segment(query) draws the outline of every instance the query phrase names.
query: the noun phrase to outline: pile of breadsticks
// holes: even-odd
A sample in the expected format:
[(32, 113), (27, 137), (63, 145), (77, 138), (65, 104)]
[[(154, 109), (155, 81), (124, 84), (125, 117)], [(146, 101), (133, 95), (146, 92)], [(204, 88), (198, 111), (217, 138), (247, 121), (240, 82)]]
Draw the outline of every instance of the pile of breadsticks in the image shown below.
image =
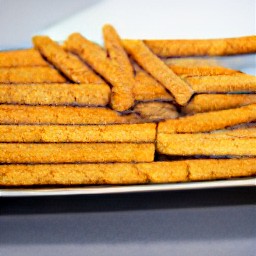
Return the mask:
[(106, 24), (103, 28), (104, 48), (77, 33), (71, 34), (62, 46), (46, 36), (35, 36), (33, 39), (34, 49), (0, 51), (0, 186), (60, 185), (127, 184), (182, 182), (252, 176), (256, 175), (256, 77), (221, 66), (217, 62), (196, 56), (215, 56), (256, 53), (256, 36), (225, 39), (197, 40), (122, 40), (112, 26)]

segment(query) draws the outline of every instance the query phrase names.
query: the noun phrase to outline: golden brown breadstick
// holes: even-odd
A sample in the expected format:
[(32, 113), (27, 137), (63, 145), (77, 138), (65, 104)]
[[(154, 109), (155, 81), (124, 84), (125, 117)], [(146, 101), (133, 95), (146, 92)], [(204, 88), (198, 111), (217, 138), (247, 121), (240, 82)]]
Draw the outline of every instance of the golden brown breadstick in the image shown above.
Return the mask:
[(244, 159), (211, 159), (163, 162), (137, 163), (89, 164), (32, 164), (34, 165), (16, 164), (0, 165), (0, 186), (18, 186), (41, 185), (73, 185), (114, 184), (136, 184), (159, 183), (184, 182), (189, 181), (202, 180), (225, 179), (230, 178), (252, 176), (256, 175), (256, 158), (248, 158)]
[(240, 156), (256, 156), (256, 134), (255, 130), (249, 135), (250, 137), (243, 136), (243, 137), (229, 135), (227, 134), (216, 133), (212, 134), (205, 134), (201, 133), (195, 134), (167, 134), (159, 133), (157, 136), (157, 152), (162, 154), (169, 155), (180, 155), (184, 156), (193, 155), (220, 155), (227, 156), (225, 155)]
[(142, 103), (138, 103), (134, 108), (134, 112), (138, 113), (144, 120), (156, 121), (163, 120), (172, 119), (177, 118), (179, 114), (178, 114), (177, 110), (174, 105), (169, 103), (163, 102), (144, 102)]
[(172, 69), (172, 71), (178, 75), (195, 76), (200, 76), (219, 75), (227, 75), (234, 74), (238, 73), (238, 71), (226, 68), (220, 66), (210, 67), (184, 67), (172, 65), (168, 66)]
[(238, 92), (256, 92), (256, 77), (251, 75), (236, 73), (238, 74), (230, 75), (207, 76), (193, 77), (188, 77), (184, 79), (191, 85), (191, 86), (196, 93), (215, 93)]
[(0, 67), (12, 67), (31, 66), (48, 66), (48, 64), (42, 57), (38, 51), (34, 49), (24, 49), (20, 50), (0, 51)]
[(229, 135), (229, 137), (248, 138), (255, 138), (256, 136), (256, 124), (252, 123), (251, 125), (240, 125), (240, 127), (234, 129), (232, 126), (232, 129), (226, 129), (214, 131), (211, 132), (211, 134), (216, 134), (220, 137), (223, 136), (228, 138)]
[(40, 51), (43, 56), (72, 81), (78, 83), (94, 83), (102, 84), (106, 83), (97, 75), (84, 63), (75, 56), (71, 54), (66, 52), (63, 48), (46, 36), (34, 36), (33, 39), (34, 46)]
[(116, 31), (113, 26), (107, 24), (103, 26), (103, 34), (105, 47), (111, 59), (111, 62), (118, 66), (123, 71), (121, 72), (125, 72), (132, 77), (134, 77), (134, 71), (130, 61), (122, 45), (121, 39)]
[(137, 101), (146, 101), (159, 100), (172, 101), (173, 97), (168, 93), (164, 87), (151, 76), (147, 73), (142, 70), (138, 70), (140, 71), (136, 71), (136, 75), (135, 78), (136, 82), (134, 86), (133, 91), (134, 96)]
[(136, 143), (141, 142), (154, 142), (156, 135), (156, 124), (152, 123), (145, 124), (132, 124), (110, 125), (92, 125), (88, 126), (80, 125), (0, 125), (0, 142), (22, 142), (20, 143), (29, 142), (132, 142)]
[(81, 163), (85, 162), (92, 163), (103, 162), (101, 163), (116, 162), (152, 162), (154, 158), (155, 147), (153, 143), (144, 143), (140, 144), (136, 143), (45, 143), (42, 144), (38, 143), (34, 144), (28, 143), (0, 143), (0, 163)]
[(108, 85), (104, 84), (64, 84), (66, 83), (57, 84), (51, 83), (53, 84), (17, 84), (13, 85), (7, 84), (0, 84), (0, 103), (3, 104), (16, 104), (39, 105), (68, 105), (91, 106), (105, 106), (109, 103), (110, 97), (110, 89)]
[(113, 64), (109, 58), (108, 59), (105, 51), (97, 45), (91, 42), (77, 33), (73, 33), (66, 41), (64, 47), (68, 50), (77, 54), (91, 66), (95, 70), (105, 78), (108, 82), (112, 84), (113, 88), (112, 87), (111, 104), (112, 108), (118, 111), (124, 111), (129, 109), (133, 106), (134, 102), (134, 98), (132, 94), (132, 91), (134, 83), (134, 79), (130, 77), (127, 73), (122, 71), (117, 65)]
[(0, 68), (0, 83), (62, 83), (66, 82), (66, 79), (58, 73), (58, 71), (50, 67), (12, 67), (10, 68)]
[(132, 55), (132, 56), (139, 64), (141, 66), (157, 80), (162, 84), (171, 92), (178, 104), (185, 105), (189, 100), (193, 93), (193, 92), (189, 85), (180, 78), (166, 65), (156, 56), (152, 53), (142, 41), (138, 40), (123, 40), (123, 44), (127, 52)]
[(251, 122), (256, 120), (256, 104), (252, 104), (250, 105), (241, 107), (233, 109), (225, 110), (215, 111), (204, 113), (199, 113), (192, 116), (183, 117), (175, 120), (168, 120), (164, 122), (160, 122), (158, 126), (158, 133), (192, 133), (212, 131), (214, 130), (221, 129), (239, 124)]
[(0, 124), (107, 124), (126, 123), (130, 123), (139, 122), (138, 118), (134, 115), (120, 115), (119, 113), (107, 108), (84, 107), (58, 106), (34, 106), (12, 105), (0, 105)]
[(8, 165), (0, 165), (0, 186), (11, 186), (34, 185), (55, 185), (105, 184), (133, 184), (156, 183), (176, 182), (187, 181), (187, 165), (183, 160), (178, 162), (165, 162), (137, 163), (91, 164), (44, 164), (26, 165), (22, 164), (16, 165), (12, 164)]
[(205, 112), (220, 110), (226, 109), (235, 108), (242, 106), (251, 104), (256, 103), (256, 94), (198, 94), (200, 95), (195, 95), (188, 105), (184, 107), (182, 111), (187, 114), (191, 114)]
[(228, 179), (237, 177), (256, 176), (256, 158), (247, 158), (245, 159), (234, 159), (216, 160), (212, 159), (208, 160), (191, 160), (187, 161), (189, 168), (189, 180), (193, 181), (198, 180), (209, 180), (224, 179)]
[(239, 71), (231, 69), (221, 66), (217, 63), (217, 61), (201, 58), (170, 58), (166, 59), (163, 59), (167, 66), (171, 68), (173, 72), (174, 72), (178, 75), (195, 76), (224, 75), (228, 75), (232, 74), (239, 73)]
[(198, 57), (187, 57), (181, 58), (183, 57), (174, 58), (176, 57), (173, 57), (169, 58), (162, 58), (163, 61), (169, 66), (188, 67), (212, 67), (219, 66), (218, 63), (217, 59), (212, 58)]
[(247, 36), (243, 37), (234, 38), (216, 39), (211, 39), (175, 40), (144, 40), (145, 44), (156, 54), (161, 57), (184, 56), (201, 56), (206, 55), (215, 56), (230, 55), (239, 54), (252, 53), (256, 52), (256, 36)]

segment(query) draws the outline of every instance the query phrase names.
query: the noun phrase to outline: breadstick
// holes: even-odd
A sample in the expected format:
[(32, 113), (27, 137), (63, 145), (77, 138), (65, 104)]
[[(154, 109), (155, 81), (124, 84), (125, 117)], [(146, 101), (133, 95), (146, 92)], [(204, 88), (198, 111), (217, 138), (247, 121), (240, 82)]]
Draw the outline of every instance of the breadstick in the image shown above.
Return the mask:
[(199, 76), (226, 75), (234, 74), (238, 73), (238, 71), (226, 68), (220, 66), (210, 67), (184, 67), (172, 65), (169, 65), (169, 66), (175, 74), (180, 75), (192, 76)]
[(154, 55), (142, 41), (138, 40), (123, 40), (123, 44), (127, 52), (132, 55), (132, 56), (138, 63), (141, 66), (157, 80), (162, 84), (171, 92), (175, 99), (177, 103), (181, 105), (185, 105), (189, 100), (193, 93), (193, 92), (189, 85), (180, 78), (166, 65), (156, 56)]
[(169, 120), (159, 123), (158, 128), (158, 133), (192, 133), (212, 131), (214, 130), (221, 129), (239, 124), (251, 122), (256, 120), (256, 104), (252, 104), (250, 105), (241, 107), (233, 109), (225, 110), (215, 111), (204, 113), (199, 113), (192, 116), (183, 117), (175, 120)]
[(239, 54), (252, 53), (256, 52), (256, 36), (247, 36), (243, 37), (234, 38), (216, 39), (209, 39), (177, 40), (144, 40), (145, 44), (157, 55), (162, 57), (183, 56), (201, 56), (205, 55), (216, 56), (230, 55)]
[(256, 124), (251, 124), (253, 125), (240, 125), (240, 128), (231, 129), (227, 129), (221, 130), (213, 131), (209, 134), (217, 134), (219, 138), (222, 136), (226, 138), (230, 137), (247, 138), (255, 138), (256, 136)]
[(0, 125), (0, 142), (22, 142), (20, 143), (29, 142), (132, 142), (136, 143), (141, 142), (154, 142), (156, 135), (156, 124), (152, 123), (145, 124), (139, 124), (105, 125), (92, 125), (88, 126), (78, 125)]
[(18, 84), (14, 85), (4, 84), (0, 84), (0, 104), (16, 104), (39, 105), (68, 105), (91, 106), (105, 106), (109, 103), (110, 97), (110, 89), (108, 85), (104, 84), (63, 84), (65, 83), (57, 84)]
[(20, 50), (0, 51), (0, 67), (13, 67), (32, 66), (48, 66), (48, 64), (42, 57), (38, 51), (34, 49), (24, 49)]
[(162, 58), (163, 61), (169, 66), (188, 67), (213, 67), (218, 66), (218, 62), (217, 60), (213, 58), (197, 57), (190, 57), (192, 58), (187, 57), (181, 58), (183, 57), (174, 58), (176, 57), (173, 57), (169, 58)]
[(226, 109), (235, 108), (242, 106), (251, 104), (256, 103), (256, 94), (198, 94), (200, 95), (195, 95), (188, 105), (183, 108), (183, 112), (187, 114), (191, 114), (205, 112), (220, 110)]
[(130, 61), (122, 45), (121, 39), (116, 31), (113, 26), (107, 24), (103, 26), (103, 34), (105, 47), (110, 57), (112, 63), (116, 64), (120, 68), (122, 72), (125, 72), (132, 77), (134, 77), (134, 71)]
[(126, 123), (130, 123), (139, 122), (138, 118), (134, 115), (120, 115), (119, 113), (107, 108), (84, 107), (58, 106), (33, 106), (11, 105), (0, 105), (0, 124), (88, 124), (107, 124)]
[(208, 160), (191, 160), (187, 161), (189, 168), (189, 181), (204, 180), (228, 179), (233, 178), (243, 177), (256, 176), (256, 158), (248, 158), (246, 159), (234, 159), (216, 160), (212, 159)]
[(72, 81), (78, 83), (92, 83), (105, 84), (105, 82), (97, 75), (84, 63), (75, 56), (71, 54), (66, 52), (63, 48), (46, 36), (34, 36), (33, 39), (34, 46), (40, 51), (43, 56)]
[(66, 79), (58, 73), (58, 71), (52, 68), (48, 67), (13, 67), (9, 68), (0, 68), (0, 83), (62, 83), (66, 82)]
[(79, 163), (95, 163), (100, 162), (104, 163), (113, 162), (152, 162), (154, 158), (155, 147), (153, 143), (144, 143), (140, 144), (134, 143), (45, 143), (42, 144), (38, 143), (34, 144), (28, 143), (0, 143), (0, 163)]
[(217, 62), (218, 61), (201, 58), (170, 58), (166, 59), (163, 59), (167, 66), (172, 69), (172, 71), (178, 75), (195, 76), (200, 76), (219, 75), (227, 75), (239, 73), (239, 71), (231, 69), (221, 66), (219, 66)]
[(196, 93), (216, 93), (239, 92), (256, 92), (256, 77), (251, 75), (236, 73), (238, 74), (230, 75), (207, 76), (193, 77), (188, 77), (184, 79), (191, 85), (191, 86)]
[(127, 73), (122, 71), (117, 65), (113, 64), (109, 58), (108, 59), (105, 51), (97, 45), (91, 42), (77, 33), (73, 33), (66, 41), (64, 47), (68, 50), (75, 53), (81, 57), (85, 61), (95, 70), (105, 78), (108, 82), (112, 84), (113, 88), (112, 87), (111, 104), (112, 108), (118, 111), (124, 111), (129, 109), (133, 106), (134, 102), (134, 98), (132, 94), (132, 90), (134, 85), (134, 81)]
[(220, 133), (208, 134), (167, 134), (159, 133), (157, 137), (157, 152), (162, 154), (169, 155), (180, 155), (184, 156), (193, 155), (220, 155), (224, 156), (228, 155), (237, 156), (256, 156), (256, 133), (254, 128), (254, 130), (249, 137), (242, 137), (236, 136), (224, 135)]
[(179, 114), (178, 114), (177, 110), (174, 105), (170, 104), (171, 103), (159, 102), (151, 102), (143, 103), (145, 102), (141, 103), (138, 103), (134, 108), (134, 112), (138, 113), (144, 120), (157, 121), (162, 120), (173, 119), (177, 118)]
[(100, 184), (135, 184), (158, 183), (174, 182), (187, 181), (187, 164), (181, 161), (179, 162), (162, 162), (140, 163), (88, 164), (60, 164), (54, 165), (44, 164), (26, 165), (22, 164), (16, 165), (0, 165), (0, 186), (48, 185), (78, 185), (83, 184), (87, 185)]
[(37, 164), (29, 165), (21, 164), (17, 165), (13, 164), (4, 165), (0, 165), (0, 186), (20, 186), (43, 185), (68, 185), (123, 184), (137, 184), (160, 183), (183, 182), (201, 180), (226, 179), (231, 178), (252, 176), (256, 175), (256, 158), (247, 158), (245, 159), (220, 159), (216, 160), (212, 159), (195, 160), (164, 162), (138, 163), (88, 164)]
[(134, 86), (133, 91), (134, 96), (137, 101), (150, 101), (159, 100), (172, 101), (173, 97), (169, 94), (163, 86), (152, 77), (148, 74), (142, 70), (136, 71), (136, 73), (135, 80), (136, 82)]

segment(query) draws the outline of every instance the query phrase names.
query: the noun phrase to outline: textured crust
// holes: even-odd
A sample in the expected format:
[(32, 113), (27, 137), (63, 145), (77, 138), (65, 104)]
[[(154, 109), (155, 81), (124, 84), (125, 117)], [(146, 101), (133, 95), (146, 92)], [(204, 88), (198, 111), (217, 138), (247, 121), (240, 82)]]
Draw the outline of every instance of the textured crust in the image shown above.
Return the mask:
[(60, 106), (33, 106), (11, 105), (0, 105), (0, 124), (104, 124), (127, 123), (133, 123), (139, 121), (135, 115), (120, 115), (119, 113), (107, 108), (82, 107)]
[(196, 93), (216, 93), (239, 92), (256, 92), (256, 77), (251, 75), (236, 73), (238, 74), (230, 75), (207, 76), (195, 77), (188, 77), (184, 79), (191, 85), (191, 86)]
[(201, 56), (206, 55), (215, 56), (230, 55), (239, 54), (252, 53), (256, 52), (256, 36), (244, 36), (246, 37), (232, 38), (219, 39), (185, 40), (144, 40), (145, 44), (156, 54), (162, 57), (183, 56)]
[(158, 133), (191, 133), (212, 131), (214, 130), (221, 129), (239, 124), (251, 122), (256, 120), (256, 103), (251, 105), (245, 106), (238, 108), (226, 110), (214, 111), (206, 113), (199, 113), (192, 116), (183, 117), (175, 120), (169, 120), (159, 123), (158, 128)]
[(154, 142), (156, 137), (156, 124), (152, 123), (145, 124), (136, 124), (108, 125), (92, 125), (88, 126), (74, 125), (0, 125), (0, 142), (17, 142), (21, 143), (28, 142), (132, 142), (136, 143), (141, 142)]
[(177, 75), (196, 76), (200, 76), (219, 75), (227, 75), (239, 73), (239, 71), (227, 68), (219, 65), (217, 61), (212, 59), (198, 58), (166, 58), (168, 59), (163, 59), (167, 66), (173, 70)]
[(249, 125), (247, 124), (238, 126), (239, 128), (230, 127), (232, 128), (230, 129), (226, 129), (214, 131), (213, 131), (209, 134), (217, 134), (220, 139), (222, 135), (225, 138), (229, 138), (227, 137), (233, 138), (231, 137), (237, 138), (235, 137), (242, 138), (255, 138), (256, 136), (256, 124), (254, 123), (253, 123)]
[(151, 76), (147, 73), (142, 70), (140, 70), (136, 72), (136, 74), (135, 78), (136, 82), (134, 86), (133, 91), (134, 96), (137, 101), (150, 101), (159, 100), (172, 101), (173, 97), (168, 93), (164, 87)]
[(187, 170), (185, 162), (153, 162), (151, 163), (137, 163), (139, 164), (129, 163), (101, 164), (72, 164), (50, 165), (46, 164), (42, 165), (0, 165), (0, 185), (3, 186), (40, 185), (76, 185), (83, 184), (87, 185), (98, 184), (134, 184), (157, 183), (187, 181)]
[(67, 164), (51, 165), (47, 164), (25, 165), (0, 165), (0, 186), (17, 186), (40, 185), (78, 185), (82, 184), (86, 185), (101, 184), (136, 184), (159, 183), (182, 182), (198, 180), (202, 180), (223, 179), (256, 175), (256, 158), (246, 158), (248, 159), (202, 160), (194, 160), (166, 162), (138, 163), (93, 164)]
[(180, 78), (163, 62), (149, 50), (147, 46), (143, 42), (139, 40), (123, 40), (123, 44), (126, 50), (138, 63), (141, 66), (157, 80), (162, 84), (171, 92), (178, 104), (185, 105), (189, 100), (193, 93), (193, 92), (189, 85)]
[(247, 159), (240, 159), (218, 160), (195, 160), (187, 161), (189, 168), (189, 178), (191, 181), (198, 180), (209, 180), (224, 179), (228, 179), (237, 177), (256, 176), (256, 158), (249, 158)]
[(63, 48), (46, 36), (34, 36), (33, 39), (34, 46), (38, 49), (43, 56), (58, 69), (64, 74), (72, 81), (78, 83), (90, 83), (102, 84), (106, 83), (97, 75), (84, 63), (75, 56), (71, 54), (66, 52)]
[(140, 144), (130, 143), (50, 143), (44, 144), (36, 143), (38, 144), (25, 143), (21, 144), (17, 143), (0, 143), (0, 163), (79, 163), (97, 163), (120, 162), (152, 162), (154, 158), (155, 147), (153, 143), (144, 143)]
[(172, 65), (169, 65), (169, 66), (172, 70), (172, 71), (178, 75), (195, 76), (199, 76), (226, 75), (234, 74), (238, 73), (238, 71), (222, 67), (184, 67)]
[(48, 67), (12, 67), (10, 68), (0, 68), (0, 83), (65, 83), (66, 79), (58, 73), (58, 71), (52, 68)]
[(110, 88), (105, 84), (67, 84), (61, 83), (63, 84), (15, 84), (17, 85), (0, 84), (0, 104), (16, 104), (39, 105), (64, 105), (97, 106), (105, 106), (109, 103), (110, 97)]
[(218, 63), (217, 59), (212, 58), (198, 57), (194, 57), (188, 58), (190, 57), (183, 57), (185, 58), (180, 57), (176, 58), (173, 57), (169, 58), (162, 58), (163, 61), (169, 66), (188, 67), (214, 67), (219, 66)]
[(226, 156), (224, 155), (241, 156), (256, 156), (256, 131), (254, 128), (248, 138), (245, 134), (241, 137), (237, 134), (223, 134), (219, 133), (209, 134), (164, 134), (160, 133), (157, 137), (157, 152), (162, 154), (169, 155), (180, 155), (184, 156), (193, 155), (219, 155)]
[(177, 118), (179, 114), (178, 114), (177, 110), (174, 105), (169, 103), (163, 102), (148, 102), (146, 103), (138, 103), (134, 108), (134, 112), (138, 113), (143, 119), (152, 121), (156, 121), (169, 119), (173, 119)]
[(108, 59), (105, 51), (97, 45), (88, 40), (77, 33), (73, 33), (65, 42), (64, 47), (68, 50), (77, 54), (110, 83), (112, 84), (111, 104), (112, 108), (118, 111), (124, 111), (130, 109), (134, 103), (134, 99), (132, 94), (132, 90), (134, 85), (134, 79), (129, 75), (121, 70), (118, 66), (113, 64), (109, 58)]
[(256, 103), (256, 94), (223, 94), (202, 94), (200, 95), (195, 95), (188, 105), (183, 108), (183, 113), (190, 114), (220, 110), (235, 108), (242, 106), (251, 104)]
[(0, 51), (0, 67), (13, 67), (32, 66), (48, 66), (48, 64), (42, 57), (38, 51), (34, 49), (25, 49), (21, 50)]
[(116, 31), (113, 27), (113, 26), (107, 24), (103, 26), (103, 30), (104, 44), (109, 56), (110, 56), (111, 62), (118, 66), (121, 70), (123, 72), (125, 72), (132, 77), (134, 76), (134, 71), (131, 63), (122, 45), (121, 39)]

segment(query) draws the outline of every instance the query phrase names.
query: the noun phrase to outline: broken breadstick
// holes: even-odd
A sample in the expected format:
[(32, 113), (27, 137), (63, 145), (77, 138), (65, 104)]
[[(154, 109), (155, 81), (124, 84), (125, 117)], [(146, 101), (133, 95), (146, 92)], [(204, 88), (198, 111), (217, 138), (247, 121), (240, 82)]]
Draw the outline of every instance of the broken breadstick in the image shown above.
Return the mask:
[(137, 116), (133, 114), (127, 115), (121, 115), (117, 112), (107, 108), (85, 107), (57, 106), (34, 106), (12, 105), (6, 105), (2, 104), (4, 105), (0, 105), (0, 124), (107, 124), (128, 123), (132, 123), (140, 121)]
[(175, 40), (144, 40), (145, 44), (157, 55), (163, 57), (184, 56), (201, 56), (206, 55), (215, 56), (230, 55), (239, 54), (252, 53), (256, 52), (256, 36), (247, 36), (243, 37), (233, 38), (215, 39), (211, 39)]
[(238, 74), (230, 75), (226, 75), (208, 76), (204, 76), (196, 77), (198, 76), (184, 78), (190, 85), (196, 93), (215, 93), (238, 92), (256, 92), (256, 77), (251, 75), (240, 73), (236, 73)]
[(59, 84), (51, 83), (53, 84), (17, 84), (13, 85), (7, 84), (0, 84), (0, 104), (16, 104), (39, 105), (68, 105), (91, 106), (105, 106), (109, 103), (110, 97), (110, 89), (108, 85), (104, 84), (99, 85), (97, 84), (67, 84), (63, 83)]
[(153, 162), (155, 149), (154, 143), (98, 143), (35, 143), (0, 143), (0, 163), (77, 163), (81, 163), (85, 162), (92, 163), (100, 162), (104, 163), (113, 162)]
[(183, 117), (173, 120), (169, 120), (159, 123), (158, 128), (158, 133), (192, 133), (212, 131), (214, 130), (221, 129), (239, 124), (251, 122), (256, 120), (256, 104), (252, 104), (250, 105), (232, 109), (225, 110), (215, 111), (204, 113), (199, 113), (191, 116)]
[(97, 45), (91, 42), (77, 33), (73, 33), (65, 42), (64, 47), (68, 50), (77, 54), (110, 83), (112, 84), (111, 106), (118, 111), (124, 111), (129, 109), (133, 106), (134, 102), (134, 98), (132, 92), (134, 81), (127, 73), (122, 71), (119, 67), (111, 62), (111, 59), (107, 58), (107, 55), (105, 51)]
[(144, 120), (157, 121), (162, 120), (173, 119), (177, 118), (179, 114), (178, 114), (177, 110), (174, 105), (169, 103), (163, 102), (145, 102), (141, 103), (138, 103), (134, 108), (134, 112), (138, 113)]
[(247, 158), (243, 159), (208, 159), (164, 162), (138, 163), (119, 163), (97, 164), (35, 164), (31, 165), (21, 164), (18, 165), (12, 164), (5, 165), (5, 164), (0, 165), (0, 186), (20, 186), (43, 185), (82, 185), (105, 184), (137, 184), (160, 183), (183, 182), (189, 181), (206, 180), (226, 179), (252, 176), (256, 175), (256, 158)]
[(190, 114), (220, 110), (235, 108), (242, 106), (251, 104), (256, 103), (256, 94), (198, 94), (200, 95), (195, 95), (188, 105), (183, 108), (183, 113)]
[(12, 67), (10, 68), (0, 68), (0, 83), (65, 83), (66, 79), (56, 70), (50, 67)]
[(97, 75), (84, 63), (75, 56), (71, 54), (66, 52), (63, 48), (46, 36), (34, 36), (33, 39), (34, 46), (38, 49), (43, 56), (72, 81), (78, 83), (92, 83), (105, 84), (105, 82)]
[(189, 85), (175, 74), (171, 69), (156, 56), (154, 55), (142, 41), (138, 40), (123, 40), (123, 44), (126, 50), (138, 63), (141, 66), (157, 80), (162, 84), (171, 92), (175, 99), (177, 103), (181, 105), (185, 105), (189, 100), (193, 93), (193, 92)]
[(246, 137), (244, 133), (241, 138), (237, 133), (236, 135), (216, 133), (210, 134), (197, 133), (195, 134), (167, 134), (159, 133), (157, 137), (157, 152), (161, 154), (170, 155), (180, 155), (184, 156), (195, 155), (207, 155), (224, 156), (228, 155), (235, 156), (256, 156), (256, 134), (255, 129), (248, 135), (251, 137)]
[(0, 68), (4, 67), (8, 68), (13, 67), (32, 66), (48, 66), (48, 64), (42, 57), (38, 51), (34, 49), (24, 49), (20, 50), (0, 51)]
[(105, 142), (132, 142), (136, 143), (143, 142), (154, 142), (156, 135), (156, 124), (152, 123), (147, 123), (145, 124), (132, 124), (110, 125), (38, 125), (0, 125), (0, 142), (17, 142), (21, 143), (34, 142)]

